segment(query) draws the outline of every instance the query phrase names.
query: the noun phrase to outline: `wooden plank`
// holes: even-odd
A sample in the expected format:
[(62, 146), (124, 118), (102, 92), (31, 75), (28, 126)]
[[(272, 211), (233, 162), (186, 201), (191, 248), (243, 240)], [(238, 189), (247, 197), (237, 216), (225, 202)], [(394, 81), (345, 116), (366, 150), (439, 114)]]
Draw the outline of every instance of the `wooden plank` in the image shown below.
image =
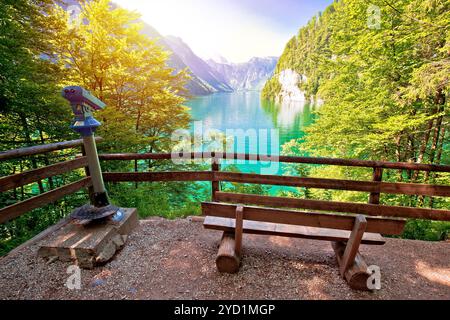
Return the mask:
[(170, 153), (126, 153), (104, 154), (99, 154), (99, 159), (109, 161), (120, 161), (143, 160), (170, 160), (174, 158), (176, 159), (183, 158), (190, 160), (191, 159), (204, 159), (206, 160), (212, 157), (211, 153), (204, 153), (206, 154), (201, 153), (178, 153), (174, 154)]
[(221, 192), (217, 192), (216, 197), (217, 201), (225, 202), (238, 203), (279, 207), (328, 211), (347, 213), (366, 214), (364, 215), (404, 218), (426, 219), (442, 221), (450, 221), (450, 210), (444, 210), (395, 206), (378, 205), (358, 203), (330, 201), (302, 199), (283, 197), (276, 197), (255, 195)]
[[(221, 155), (223, 159), (234, 160), (251, 160), (279, 162), (290, 163), (316, 164), (321, 165), (332, 165), (354, 167), (362, 167), (373, 168), (378, 167), (388, 169), (398, 169), (443, 172), (450, 172), (450, 165), (421, 164), (417, 163), (398, 162), (376, 161), (352, 159), (323, 158), (288, 156), (262, 155), (233, 153), (225, 153)], [(167, 159), (172, 159), (172, 154), (168, 153), (148, 153), (144, 154), (130, 153), (125, 154), (102, 154), (98, 156), (102, 160), (123, 160), (146, 159), (152, 159), (156, 160)], [(209, 153), (190, 153), (184, 158), (208, 159), (213, 156)]]
[(421, 164), (417, 163), (401, 162), (375, 161), (368, 160), (350, 159), (328, 158), (307, 157), (291, 156), (261, 155), (251, 154), (227, 153), (223, 155), (223, 157), (230, 160), (234, 159), (245, 160), (249, 160), (268, 161), (269, 159), (273, 162), (294, 163), (312, 164), (321, 165), (332, 165), (354, 167), (362, 167), (373, 168), (378, 167), (388, 169), (395, 169), (416, 170), (423, 171), (446, 172), (450, 172), (450, 165)]
[(450, 165), (443, 165), (425, 164), (402, 162), (373, 161), (368, 160), (348, 159), (326, 158), (295, 157), (289, 156), (279, 156), (279, 162), (294, 163), (317, 164), (328, 165), (332, 165), (354, 167), (378, 167), (386, 169), (393, 169), (416, 170), (423, 171), (446, 172), (450, 172)]
[(235, 249), (237, 256), (241, 256), (242, 243), (243, 233), (243, 216), (244, 208), (241, 206), (237, 206), (236, 210), (235, 225)]
[(375, 194), (384, 193), (398, 194), (417, 195), (442, 196), (450, 196), (450, 186), (438, 185), (417, 184), (405, 183), (387, 183), (375, 181), (365, 181), (343, 180), (333, 179), (311, 178), (307, 178), (291, 176), (286, 176), (266, 175), (242, 173), (226, 172), (214, 172), (214, 180), (225, 181), (229, 182), (288, 186), (299, 187), (355, 191), (370, 192)]
[(144, 181), (148, 182), (181, 181), (212, 181), (213, 177), (212, 172), (206, 171), (182, 171), (178, 172), (132, 172), (128, 173), (118, 172), (107, 172), (103, 173), (104, 181), (113, 182), (136, 182), (134, 181), (144, 182)]
[(221, 241), (216, 259), (216, 265), (219, 272), (226, 273), (235, 273), (239, 271), (240, 263), (240, 256), (236, 253), (235, 249), (236, 245), (235, 244), (234, 233), (230, 233), (224, 232)]
[[(377, 182), (381, 182), (382, 180), (383, 169), (379, 167), (377, 167), (373, 169), (373, 181)], [(374, 204), (379, 204), (380, 202), (380, 193), (378, 192), (372, 192), (369, 197), (369, 203)]]
[[(22, 148), (0, 152), (0, 160), (6, 160), (28, 156), (36, 155), (50, 152), (60, 150), (78, 147), (84, 144), (82, 139), (77, 139), (79, 140), (74, 140), (55, 143), (34, 146)], [(101, 137), (97, 137), (94, 139), (98, 142), (101, 142), (103, 140)]]
[(359, 249), (360, 244), (367, 226), (367, 221), (364, 216), (358, 214), (355, 218), (354, 226), (349, 239), (346, 246), (342, 259), (342, 263), (340, 267), (340, 272), (343, 277), (345, 273), (353, 264), (356, 256)]
[(271, 185), (278, 185), (298, 187), (320, 188), (344, 190), (364, 191), (366, 192), (377, 191), (378, 187), (377, 183), (369, 181), (337, 180), (333, 179), (306, 178), (291, 176), (263, 175), (257, 174), (239, 173), (231, 172), (219, 172), (214, 174), (214, 179), (221, 181), (240, 183), (262, 184)]
[[(347, 230), (353, 230), (355, 215), (345, 214), (335, 214), (306, 212), (268, 208), (245, 206), (245, 219), (255, 221), (297, 225), (313, 227)], [(395, 235), (401, 234), (406, 221), (402, 219), (397, 219), (377, 217), (368, 217), (367, 220), (368, 221), (367, 232)], [(229, 218), (235, 218), (235, 214), (237, 205), (230, 204), (202, 202), (202, 210), (204, 215), (211, 216)]]
[(92, 185), (91, 179), (89, 176), (78, 181), (53, 190), (39, 195), (21, 202), (14, 204), (4, 208), (0, 209), (0, 223), (6, 222), (23, 214), (24, 213), (51, 203), (65, 196), (76, 192), (81, 189)]
[(37, 169), (32, 170), (21, 173), (8, 176), (0, 178), (0, 192), (1, 192), (15, 188), (25, 185), (50, 177), (68, 172), (76, 169), (85, 167), (88, 163), (86, 157), (81, 157), (76, 159), (55, 164)]
[[(348, 241), (351, 232), (346, 230), (341, 230), (302, 226), (282, 224), (244, 220), (243, 223), (243, 233), (262, 235), (272, 235), (285, 237), (300, 238), (331, 241)], [(235, 219), (209, 216), (206, 216), (203, 222), (203, 225), (205, 229), (217, 230), (232, 233), (235, 229)], [(365, 232), (362, 241), (363, 244), (372, 245), (383, 245), (386, 241), (379, 233), (371, 233)]]
[[(358, 252), (355, 257), (354, 264), (344, 273), (344, 277), (347, 282), (352, 289), (359, 290), (369, 290), (367, 285), (367, 281), (370, 275), (368, 271), (368, 267), (361, 254)], [(346, 246), (344, 242), (339, 241), (337, 242), (332, 242), (332, 247), (336, 255), (339, 267), (342, 263), (342, 259)]]

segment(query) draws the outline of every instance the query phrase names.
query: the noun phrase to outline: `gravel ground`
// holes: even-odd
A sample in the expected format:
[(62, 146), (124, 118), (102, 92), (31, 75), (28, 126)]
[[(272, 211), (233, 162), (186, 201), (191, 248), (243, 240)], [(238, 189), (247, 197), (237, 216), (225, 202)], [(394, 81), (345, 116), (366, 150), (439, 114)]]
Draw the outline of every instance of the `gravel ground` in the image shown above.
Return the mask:
[(24, 248), (14, 255), (0, 259), (0, 299), (446, 299), (450, 299), (450, 242), (436, 243), (406, 240), (388, 239), (384, 246), (362, 246), (360, 250), (367, 263), (380, 265), (382, 276), (382, 289), (373, 293), (353, 291), (339, 275), (333, 251), (329, 242), (275, 237), (244, 235), (243, 262), (239, 274), (231, 275), (217, 273), (215, 265), (215, 257), (221, 236), (221, 232), (204, 230), (201, 224), (184, 219), (170, 221), (158, 218), (143, 221), (130, 237), (124, 249), (107, 265), (91, 270), (81, 270), (82, 286), (80, 290), (70, 290), (64, 286), (69, 276), (66, 272), (68, 264), (57, 261), (49, 263), (36, 256), (38, 244)]

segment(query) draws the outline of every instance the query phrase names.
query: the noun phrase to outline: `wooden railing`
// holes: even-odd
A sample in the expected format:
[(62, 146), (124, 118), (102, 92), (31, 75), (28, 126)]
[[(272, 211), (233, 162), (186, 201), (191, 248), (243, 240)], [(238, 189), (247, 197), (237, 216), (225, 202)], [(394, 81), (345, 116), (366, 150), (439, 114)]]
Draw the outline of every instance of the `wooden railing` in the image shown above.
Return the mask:
[[(394, 183), (382, 181), (383, 169), (389, 169), (436, 172), (450, 172), (450, 165), (439, 165), (358, 160), (285, 156), (275, 158), (262, 155), (241, 154), (235, 153), (220, 154), (214, 153), (196, 153), (184, 154), (189, 159), (211, 159), (211, 171), (149, 172), (138, 172), (135, 164), (135, 172), (103, 172), (103, 178), (107, 182), (210, 181), (213, 201), (232, 202), (283, 207), (283, 205), (296, 208), (391, 217), (415, 218), (450, 221), (450, 210), (412, 207), (380, 205), (380, 193), (437, 197), (450, 197), (450, 186), (412, 183)], [(82, 156), (75, 159), (28, 171), (0, 178), (0, 191), (2, 192), (23, 186), (47, 178), (85, 167), (86, 177), (80, 180), (41, 194), (31, 198), (0, 209), (0, 224), (15, 218), (26, 212), (53, 202), (65, 196), (91, 186), (86, 157)], [(360, 181), (336, 179), (310, 178), (290, 176), (263, 175), (220, 171), (220, 162), (224, 159), (268, 161), (275, 161), (285, 163), (328, 165), (371, 168), (373, 172), (373, 181)], [(358, 203), (264, 196), (224, 192), (220, 191), (220, 182), (229, 182), (300, 187), (365, 192), (369, 193), (368, 203)], [(0, 160), (6, 160), (37, 155), (58, 150), (82, 146), (82, 140), (70, 141), (13, 150), (0, 153)], [(168, 153), (160, 154), (99, 154), (100, 160), (107, 161), (121, 160), (126, 161), (151, 160), (172, 160), (172, 154)]]
[[(219, 201), (281, 207), (285, 206), (306, 209), (391, 217), (429, 219), (433, 220), (450, 221), (450, 210), (396, 206), (379, 205), (381, 193), (407, 195), (415, 195), (435, 197), (450, 197), (450, 186), (412, 183), (391, 183), (382, 181), (383, 169), (406, 170), (436, 172), (450, 172), (450, 165), (438, 165), (376, 161), (286, 156), (280, 156), (276, 158), (260, 155), (231, 153), (218, 154), (212, 153), (195, 153), (179, 155), (179, 158), (188, 159), (211, 159), (211, 171), (179, 172), (112, 172), (104, 173), (104, 179), (109, 182), (180, 181), (210, 181), (212, 186), (212, 201)], [(336, 179), (308, 178), (293, 176), (282, 176), (227, 172), (220, 172), (220, 163), (223, 159), (267, 161), (276, 161), (286, 163), (325, 165), (373, 168), (373, 181), (360, 181)], [(360, 203), (328, 201), (280, 197), (274, 197), (220, 192), (220, 182), (229, 182), (270, 185), (367, 192), (369, 193), (368, 204)], [(119, 160), (125, 161), (138, 160), (167, 160), (172, 158), (172, 154), (151, 154), (100, 154), (99, 159), (108, 161)]]
[[(75, 182), (51, 190), (25, 200), (0, 209), (0, 223), (4, 223), (17, 217), (27, 212), (54, 202), (67, 195), (72, 194), (84, 188), (91, 188), (91, 177), (87, 176)], [(81, 168), (85, 168), (86, 173), (88, 173), (87, 165), (87, 160), (85, 156), (81, 156), (76, 159), (62, 162), (20, 173), (7, 176), (0, 178), (0, 193), (17, 188), (52, 177), (70, 172)], [(50, 144), (41, 145), (17, 149), (4, 152), (0, 152), (0, 160), (4, 161), (33, 156), (40, 155), (59, 150), (70, 149), (84, 146), (82, 139)], [(101, 141), (101, 138), (97, 138), (96, 141)]]

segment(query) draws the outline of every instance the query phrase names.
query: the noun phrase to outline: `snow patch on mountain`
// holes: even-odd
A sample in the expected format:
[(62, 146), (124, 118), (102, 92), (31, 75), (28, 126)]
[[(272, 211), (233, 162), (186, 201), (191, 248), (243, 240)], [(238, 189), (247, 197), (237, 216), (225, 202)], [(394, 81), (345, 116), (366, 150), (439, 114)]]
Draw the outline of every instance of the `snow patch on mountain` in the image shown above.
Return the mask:
[(229, 84), (235, 91), (261, 91), (266, 82), (273, 74), (278, 58), (276, 57), (255, 57), (244, 63), (229, 63), (231, 62), (224, 63), (224, 60), (217, 61), (212, 59), (207, 60), (207, 63), (218, 73), (222, 75), (222, 80)]

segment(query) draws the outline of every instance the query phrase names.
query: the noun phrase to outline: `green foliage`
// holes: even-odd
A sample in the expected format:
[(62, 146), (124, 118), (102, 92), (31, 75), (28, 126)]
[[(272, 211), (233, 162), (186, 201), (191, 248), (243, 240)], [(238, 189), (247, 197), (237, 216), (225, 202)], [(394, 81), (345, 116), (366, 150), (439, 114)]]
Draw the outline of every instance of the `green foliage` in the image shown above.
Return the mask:
[(334, 10), (334, 4), (332, 4), (322, 13), (310, 20), (305, 27), (301, 28), (296, 36), (291, 39), (287, 44), (282, 55), (279, 60), (272, 78), (267, 81), (262, 93), (263, 97), (271, 100), (275, 100), (280, 92), (281, 86), (278, 80), (279, 75), (283, 70), (290, 69), (295, 71), (299, 74), (307, 76), (308, 80), (298, 84), (300, 89), (304, 91), (306, 96), (308, 97), (317, 95), (319, 87), (325, 76), (325, 71), (318, 67), (326, 60), (333, 58), (329, 47), (330, 29), (330, 23)]
[(4, 255), (14, 248), (45, 230), (58, 222), (74, 209), (86, 203), (88, 199), (86, 192), (80, 192), (55, 203), (47, 206), (36, 209), (21, 216), (5, 224), (0, 224), (0, 256)]
[(409, 220), (406, 225), (402, 237), (406, 239), (418, 239), (430, 241), (444, 241), (449, 239), (450, 233), (450, 222), (439, 222), (427, 220)]
[[(255, 184), (240, 183), (228, 182), (221, 182), (221, 190), (225, 192), (241, 193), (254, 194), (265, 195), (269, 195), (270, 186)], [(222, 170), (228, 172), (241, 172), (236, 165), (229, 165)]]
[[(98, 115), (104, 122), (98, 133), (105, 138), (102, 149), (109, 152), (170, 151), (170, 135), (174, 130), (187, 127), (190, 119), (187, 108), (182, 105), (185, 100), (183, 96), (186, 92), (184, 86), (188, 78), (185, 71), (177, 73), (167, 66), (168, 54), (152, 40), (141, 33), (142, 24), (137, 22), (139, 15), (124, 9), (112, 6), (109, 0), (98, 0), (83, 3), (79, 20), (88, 22), (77, 25), (67, 24), (57, 37), (53, 39), (59, 60), (69, 67), (67, 74), (67, 84), (83, 85), (108, 105), (107, 109)], [(61, 9), (55, 11), (55, 15), (68, 22), (68, 14)]]
[[(450, 2), (430, 0), (404, 0), (391, 3), (385, 1), (343, 0), (336, 1), (321, 15), (312, 19), (287, 45), (285, 51), (279, 61), (274, 77), (267, 84), (264, 94), (270, 98), (276, 98), (279, 92), (275, 83), (277, 74), (283, 70), (290, 69), (307, 76), (307, 81), (298, 84), (307, 95), (317, 95), (324, 100), (324, 105), (318, 109), (316, 122), (307, 128), (305, 139), (290, 142), (284, 146), (284, 154), (309, 154), (313, 156), (443, 164), (450, 164), (449, 124), (450, 120), (449, 101), (450, 81)], [(445, 173), (425, 173), (385, 170), (383, 181), (429, 183), (449, 185), (450, 177)], [(448, 224), (439, 222), (410, 221), (404, 237), (437, 240), (448, 230)], [(450, 208), (450, 199), (383, 195), (380, 202), (387, 204), (429, 207), (446, 209)], [(371, 172), (353, 169), (326, 167), (314, 167), (307, 172), (311, 176), (359, 180), (371, 180)], [(303, 196), (344, 201), (367, 202), (367, 196), (352, 192), (309, 190)], [(370, 13), (369, 5), (379, 6), (381, 12), (379, 28), (369, 28), (368, 21)], [(298, 173), (305, 173), (303, 167), (298, 169)]]
[[(50, 40), (62, 29), (57, 17), (51, 14), (54, 3), (50, 0), (16, 1), (3, 1), (0, 10), (0, 150), (5, 150), (72, 139), (77, 136), (68, 128), (72, 114), (60, 95), (60, 84), (64, 77), (64, 71), (61, 64), (55, 62), (55, 49)], [(0, 256), (22, 242), (32, 237), (57, 221), (75, 207), (82, 203), (80, 195), (74, 194), (47, 207), (34, 210), (6, 224), (0, 225)], [(2, 207), (27, 199), (40, 193), (45, 192), (75, 180), (80, 176), (80, 172), (76, 171), (71, 174), (51, 178), (0, 194), (0, 202)], [(73, 153), (63, 151), (50, 154), (46, 157), (32, 157), (1, 162), (0, 175), (4, 176), (29, 170), (67, 159), (73, 158)]]
[(271, 77), (266, 83), (262, 91), (262, 98), (271, 100), (278, 95), (281, 90), (281, 85), (277, 77)]
[(37, 140), (41, 143), (57, 141), (71, 135), (67, 124), (70, 118), (70, 109), (65, 107), (59, 92), (59, 84), (63, 77), (60, 65), (53, 63), (54, 55), (54, 47), (50, 44), (50, 40), (59, 29), (54, 17), (48, 14), (51, 10), (53, 2), (49, 0), (35, 1), (20, 0), (16, 1), (4, 1), (0, 7), (0, 144), (2, 150), (31, 145)]
[[(72, 118), (71, 109), (60, 93), (63, 87), (71, 84), (84, 86), (107, 104), (107, 109), (95, 115), (103, 124), (98, 133), (106, 139), (100, 146), (100, 152), (138, 152), (171, 151), (171, 135), (174, 130), (187, 127), (190, 120), (188, 109), (183, 105), (186, 94), (185, 84), (188, 78), (185, 71), (177, 73), (167, 66), (168, 54), (141, 32), (138, 14), (116, 7), (106, 0), (83, 1), (80, 24), (71, 24), (68, 14), (60, 8), (58, 0), (5, 0), (0, 7), (0, 150), (4, 150), (80, 138), (68, 128)], [(203, 199), (205, 194), (200, 185), (168, 184), (111, 185), (112, 200), (123, 206), (137, 206), (143, 216), (160, 215), (172, 217), (198, 213), (199, 209), (195, 200), (185, 196), (193, 192)], [(86, 193), (70, 195), (50, 206), (38, 209), (0, 226), (0, 255), (53, 224), (87, 200)], [(71, 173), (42, 180), (1, 194), (0, 201), (2, 207), (18, 202), (77, 180), (84, 175), (83, 170), (76, 170)], [(77, 151), (73, 150), (2, 162), (0, 166), (0, 175), (5, 176), (72, 159)], [(134, 168), (131, 163), (110, 162), (102, 164), (105, 170), (125, 171)], [(141, 165), (143, 170), (155, 170), (174, 169), (172, 164), (162, 163), (157, 165), (149, 162)]]
[[(210, 196), (209, 186), (199, 183), (141, 183), (137, 186), (133, 183), (122, 183), (118, 185), (109, 185), (109, 193), (113, 203), (119, 206), (137, 208), (140, 217), (145, 218), (153, 216), (159, 216), (171, 219), (185, 217), (193, 215), (198, 215), (201, 213), (200, 202), (208, 200)], [(193, 199), (191, 195), (197, 195)]]

